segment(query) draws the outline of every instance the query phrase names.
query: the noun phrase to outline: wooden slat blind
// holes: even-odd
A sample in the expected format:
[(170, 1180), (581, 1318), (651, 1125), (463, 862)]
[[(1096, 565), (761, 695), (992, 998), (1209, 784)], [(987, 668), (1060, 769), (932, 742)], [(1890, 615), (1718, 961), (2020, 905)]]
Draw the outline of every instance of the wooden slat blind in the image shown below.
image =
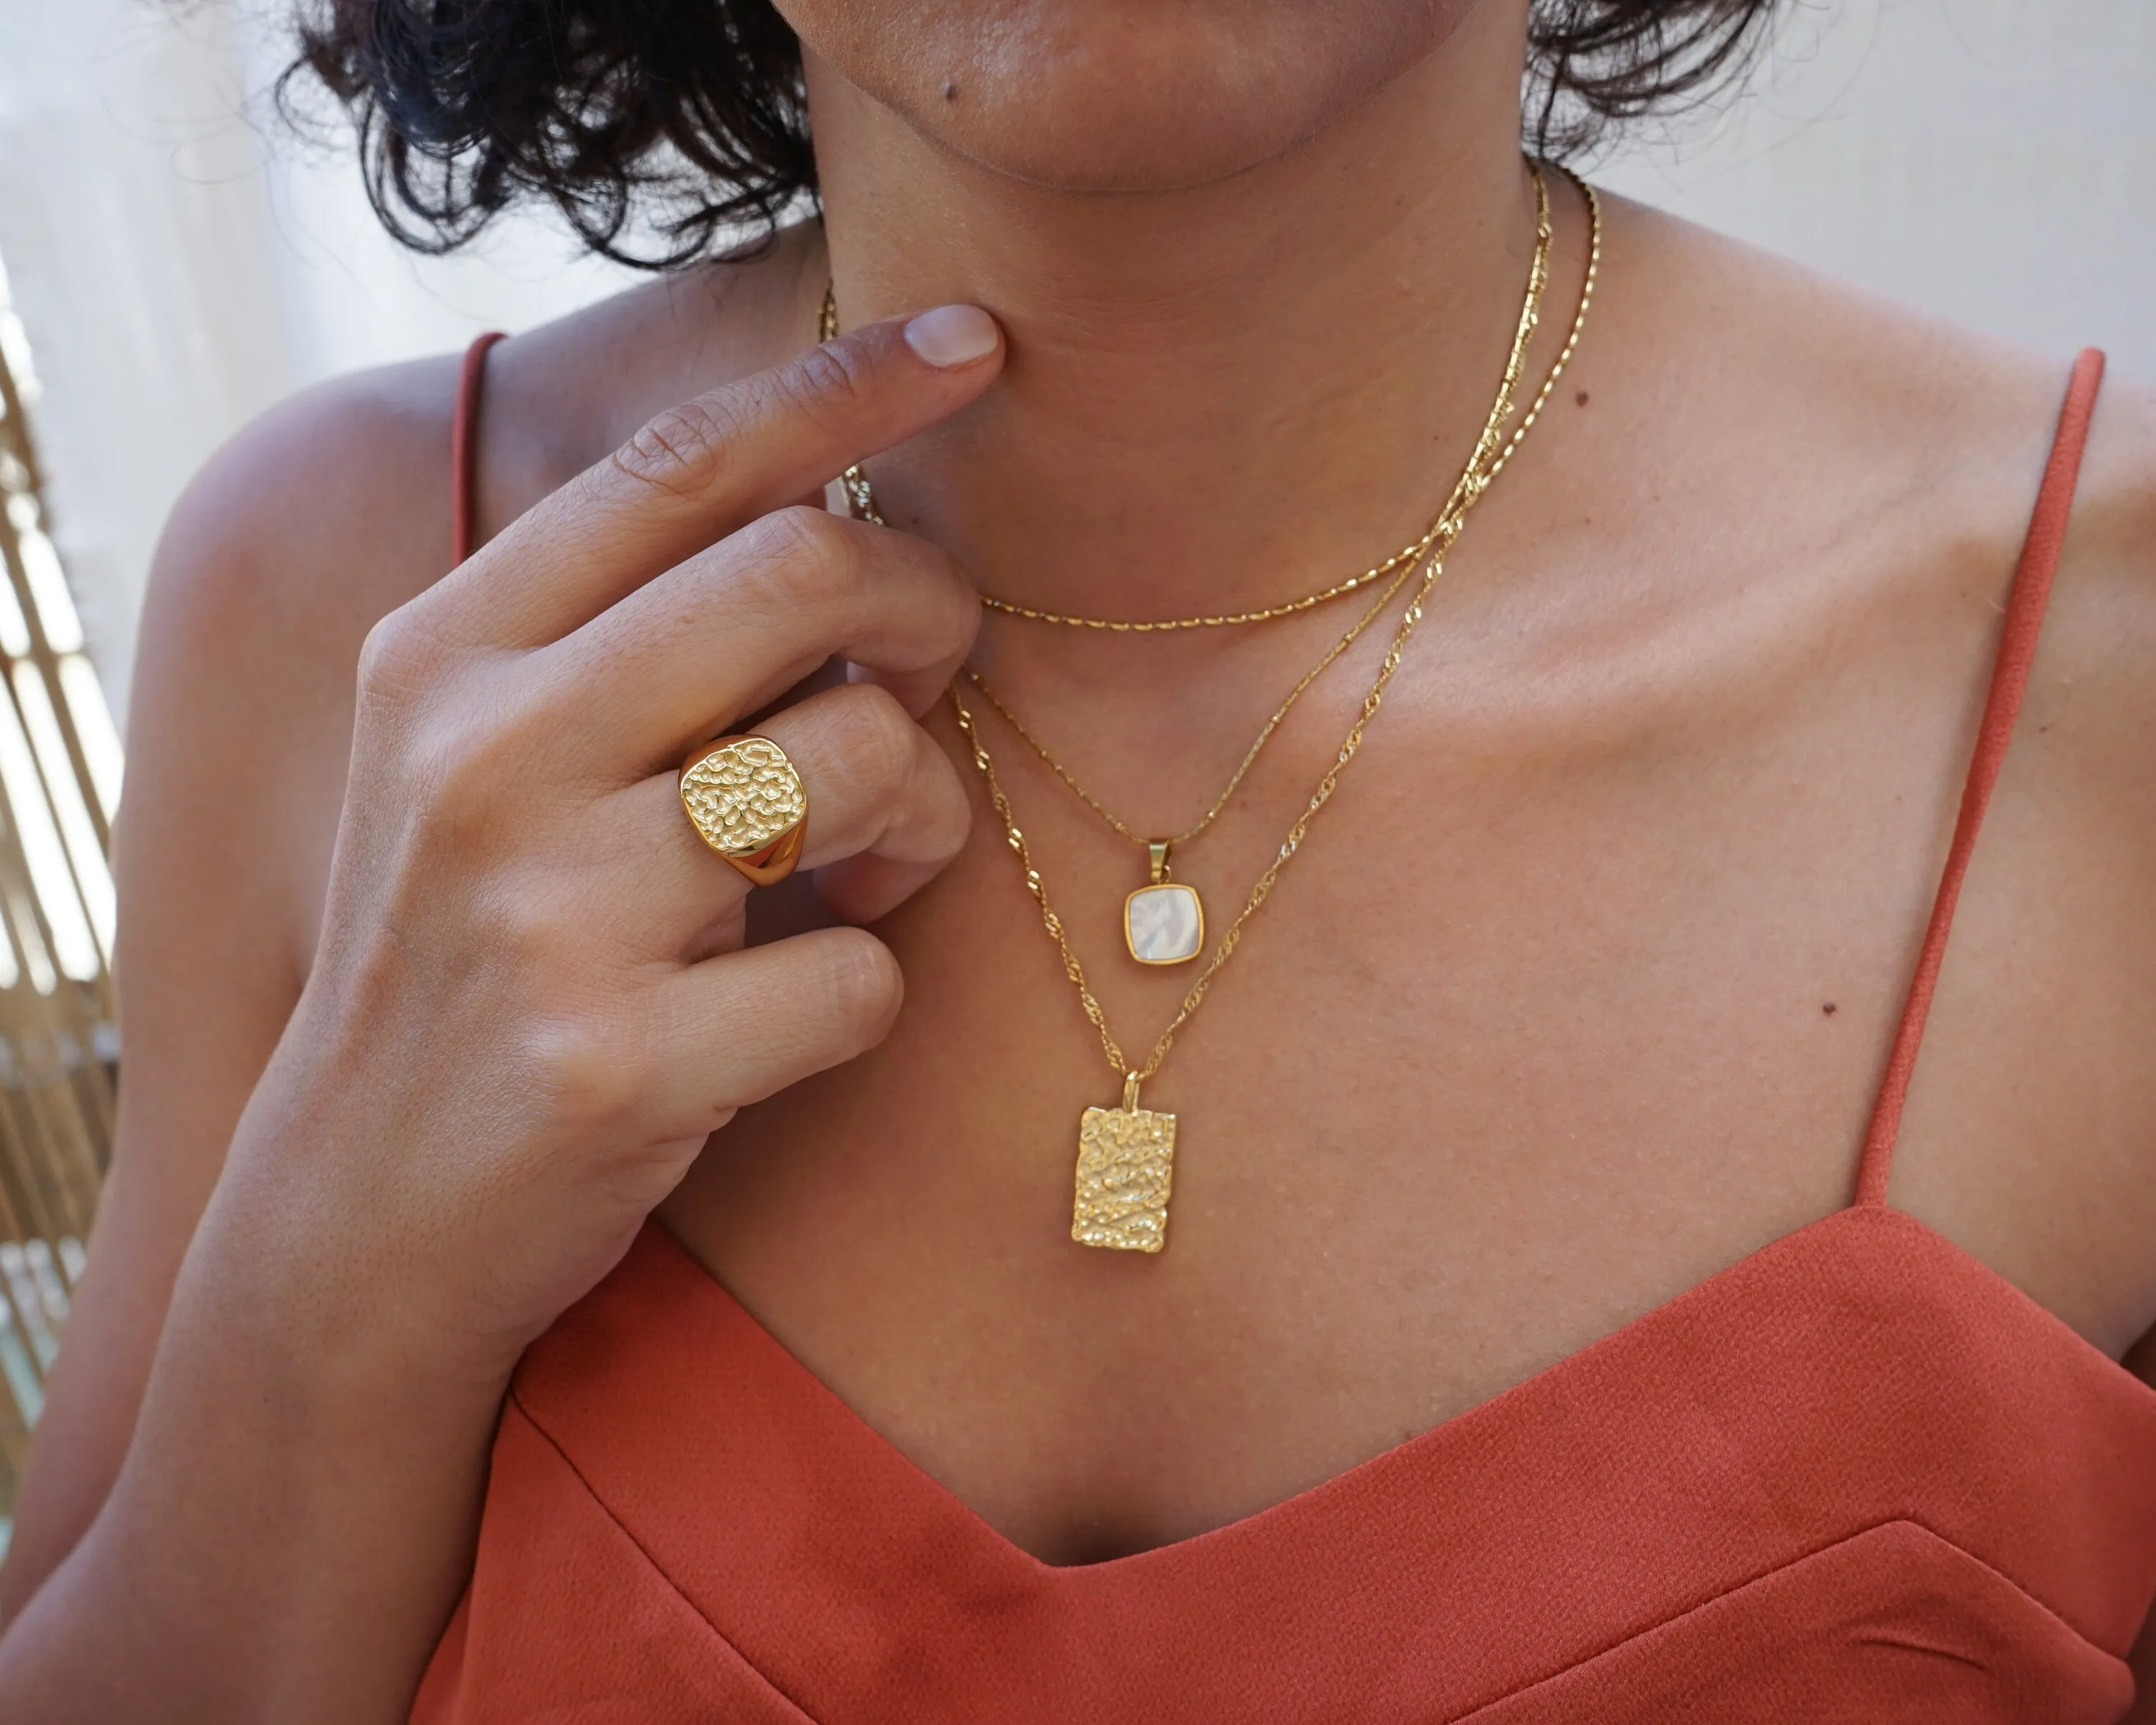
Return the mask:
[(49, 531), (39, 468), (26, 412), (37, 391), (26, 343), (0, 276), (0, 1549), (12, 1518), (14, 1491), (82, 1255), (111, 1146), (118, 1051), (110, 972), (114, 897), (107, 858), (120, 777), (119, 747)]

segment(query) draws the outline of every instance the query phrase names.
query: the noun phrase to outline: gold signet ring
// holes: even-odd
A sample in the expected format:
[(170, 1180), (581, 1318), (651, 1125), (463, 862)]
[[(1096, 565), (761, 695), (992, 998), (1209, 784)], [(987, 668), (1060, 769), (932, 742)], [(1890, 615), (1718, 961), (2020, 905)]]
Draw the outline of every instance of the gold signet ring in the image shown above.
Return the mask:
[(793, 873), (802, 853), (808, 802), (803, 781), (783, 751), (768, 738), (750, 735), (719, 740), (693, 750), (681, 768), (678, 791), (688, 817), (706, 844), (753, 884), (767, 886)]

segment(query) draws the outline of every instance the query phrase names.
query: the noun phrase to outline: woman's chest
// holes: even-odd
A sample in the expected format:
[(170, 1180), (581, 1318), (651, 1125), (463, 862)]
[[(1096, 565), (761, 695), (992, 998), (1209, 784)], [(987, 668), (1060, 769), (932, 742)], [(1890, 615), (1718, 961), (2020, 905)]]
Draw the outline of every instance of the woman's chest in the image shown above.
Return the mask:
[[(1281, 1500), (1494, 1395), (1845, 1201), (1935, 877), (1958, 766), (1951, 715), (1889, 752), (1803, 724), (1728, 742), (1607, 737), (1589, 748), (1438, 750), (1406, 702), (1394, 741), (1327, 810), (1142, 1091), (1142, 1106), (1175, 1117), (1166, 1250), (1157, 1256), (1078, 1246), (1070, 1237), (1085, 1111), (1116, 1108), (1124, 1091), (995, 824), (886, 932), (908, 974), (908, 1007), (883, 1049), (746, 1114), (716, 1140), (666, 1214), (685, 1245), (868, 1421), (1020, 1545), (1063, 1559), (1110, 1555), (1204, 1531)], [(2028, 953), (2015, 907), (2052, 893), (2065, 863), (2024, 830), (1974, 890), (1896, 1197), (2091, 1331), (2148, 1322), (2112, 1271), (2146, 1239), (2131, 1213), (2061, 1270), (2051, 1191), (2102, 1187), (2102, 1159), (2049, 1133), (2041, 1179), (2030, 1168), (2031, 1122), (2080, 1081), (2072, 1045), (2112, 1038), (2131, 990), (2099, 991), (2076, 1028), (2003, 1067), (1996, 1040), (2025, 1009), (2012, 996), (2104, 959), (2096, 927), (2063, 921), (2052, 953)], [(1145, 1060), (1192, 978), (1132, 964), (1118, 924), (1130, 862), (1021, 779), (1034, 858), (1127, 1068)], [(1187, 866), (1217, 937), (1294, 808), (1258, 802)], [(2123, 1081), (2089, 1116), (2098, 1140), (2137, 1104)]]

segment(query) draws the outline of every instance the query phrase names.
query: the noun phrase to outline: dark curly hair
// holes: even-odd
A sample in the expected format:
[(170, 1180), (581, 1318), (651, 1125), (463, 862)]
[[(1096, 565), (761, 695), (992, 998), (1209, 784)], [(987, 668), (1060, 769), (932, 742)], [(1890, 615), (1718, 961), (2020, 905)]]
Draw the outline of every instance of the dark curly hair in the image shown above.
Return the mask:
[[(769, 229), (790, 208), (815, 196), (815, 173), (797, 39), (768, 0), (302, 0), (299, 56), (279, 86), (280, 105), (304, 123), (294, 78), (311, 73), (348, 111), (357, 126), (369, 196), (383, 223), (403, 243), (429, 253), (454, 249), (520, 198), (551, 201), (590, 249), (624, 263), (663, 270), (705, 256), (721, 236)], [(1536, 153), (1562, 159), (1590, 148), (1611, 125), (1700, 98), (1743, 70), (1767, 31), (1778, 0), (1532, 0), (1523, 132)], [(633, 233), (653, 237), (648, 249), (629, 243)]]

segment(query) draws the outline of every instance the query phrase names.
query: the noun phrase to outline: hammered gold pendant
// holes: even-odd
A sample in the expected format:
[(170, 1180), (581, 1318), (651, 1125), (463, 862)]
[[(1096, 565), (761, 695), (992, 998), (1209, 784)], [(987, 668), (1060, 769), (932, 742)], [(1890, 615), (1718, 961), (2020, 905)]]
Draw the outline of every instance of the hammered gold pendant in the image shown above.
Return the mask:
[(1078, 1243), (1099, 1248), (1158, 1253), (1163, 1249), (1171, 1193), (1177, 1116), (1137, 1106), (1138, 1079), (1128, 1077), (1122, 1108), (1087, 1107), (1081, 1117), (1076, 1167), (1071, 1238)]

